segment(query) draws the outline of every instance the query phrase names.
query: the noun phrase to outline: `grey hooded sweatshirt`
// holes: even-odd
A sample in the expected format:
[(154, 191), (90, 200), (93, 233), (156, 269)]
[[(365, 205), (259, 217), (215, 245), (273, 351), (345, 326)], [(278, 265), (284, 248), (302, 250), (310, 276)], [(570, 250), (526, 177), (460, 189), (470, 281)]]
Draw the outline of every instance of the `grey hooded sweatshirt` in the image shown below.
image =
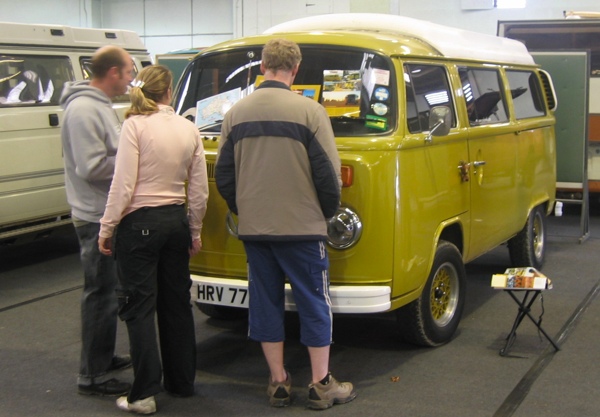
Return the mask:
[(90, 222), (98, 222), (103, 215), (114, 171), (116, 153), (121, 123), (113, 107), (110, 99), (102, 90), (90, 86), (88, 81), (79, 81), (65, 84), (60, 101), (61, 106), (65, 109), (61, 133), (65, 171), (65, 182), (67, 198), (75, 218)]

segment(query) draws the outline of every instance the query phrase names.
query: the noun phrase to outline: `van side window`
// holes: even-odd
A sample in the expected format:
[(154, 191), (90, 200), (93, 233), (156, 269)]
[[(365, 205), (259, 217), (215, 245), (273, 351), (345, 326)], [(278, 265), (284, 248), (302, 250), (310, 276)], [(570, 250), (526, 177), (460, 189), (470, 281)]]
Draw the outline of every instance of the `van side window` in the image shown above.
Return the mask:
[(74, 80), (74, 75), (70, 61), (67, 57), (28, 55), (8, 55), (2, 54), (0, 58), (0, 107), (31, 105), (58, 104), (62, 89), (65, 82)]
[(506, 75), (508, 79), (514, 106), (516, 119), (525, 119), (545, 115), (545, 109), (542, 92), (539, 81), (534, 72), (528, 71), (507, 70)]
[(436, 106), (446, 106), (450, 107), (452, 116), (452, 127), (456, 126), (455, 112), (448, 81), (447, 73), (444, 67), (440, 66), (416, 64), (404, 64), (404, 75), (406, 94), (406, 107), (408, 128), (411, 133), (416, 133), (429, 131), (429, 118), (430, 110)]
[(463, 67), (458, 68), (465, 100), (469, 117), (470, 126), (474, 126), (504, 122), (508, 121), (508, 118), (501, 86), (500, 76), (498, 70), (492, 69), (487, 69)]
[[(84, 80), (90, 80), (92, 75), (91, 68), (91, 64), (92, 57), (80, 57), (80, 64)], [(130, 101), (129, 94), (120, 95), (115, 97), (111, 100), (114, 103), (126, 103)], [(133, 65), (133, 72), (132, 77), (134, 78), (137, 76), (138, 72), (137, 66), (134, 60)], [(144, 66), (147, 66), (146, 63), (143, 63)]]

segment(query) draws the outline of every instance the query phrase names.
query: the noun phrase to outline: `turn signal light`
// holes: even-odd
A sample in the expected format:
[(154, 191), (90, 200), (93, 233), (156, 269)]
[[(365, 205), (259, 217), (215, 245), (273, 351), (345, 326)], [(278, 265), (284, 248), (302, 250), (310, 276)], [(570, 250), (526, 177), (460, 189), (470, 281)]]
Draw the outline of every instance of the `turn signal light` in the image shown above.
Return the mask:
[(345, 187), (349, 187), (353, 185), (353, 168), (352, 166), (342, 165), (341, 168), (341, 172), (342, 186)]

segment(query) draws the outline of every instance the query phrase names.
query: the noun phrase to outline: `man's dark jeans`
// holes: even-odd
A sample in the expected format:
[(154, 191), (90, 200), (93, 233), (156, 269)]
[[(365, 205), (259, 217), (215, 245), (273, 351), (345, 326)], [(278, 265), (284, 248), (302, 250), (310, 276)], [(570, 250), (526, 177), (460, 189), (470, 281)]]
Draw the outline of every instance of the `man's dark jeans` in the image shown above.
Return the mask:
[(117, 326), (117, 300), (115, 291), (118, 282), (115, 262), (112, 257), (102, 255), (98, 248), (98, 237), (100, 224), (91, 222), (75, 227), (80, 246), (80, 257), (84, 272), (84, 286), (81, 301), (82, 346), (78, 384), (82, 385), (99, 384), (111, 378), (107, 375), (114, 354)]

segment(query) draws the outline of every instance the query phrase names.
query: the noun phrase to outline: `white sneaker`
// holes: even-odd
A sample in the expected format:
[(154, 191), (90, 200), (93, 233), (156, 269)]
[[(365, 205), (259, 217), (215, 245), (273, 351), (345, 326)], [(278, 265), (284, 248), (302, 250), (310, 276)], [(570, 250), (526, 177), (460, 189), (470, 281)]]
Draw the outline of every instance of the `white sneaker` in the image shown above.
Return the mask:
[(130, 412), (147, 415), (148, 414), (152, 414), (156, 412), (156, 404), (155, 400), (153, 396), (130, 403), (127, 400), (127, 396), (124, 396), (117, 399), (116, 404), (119, 409)]

